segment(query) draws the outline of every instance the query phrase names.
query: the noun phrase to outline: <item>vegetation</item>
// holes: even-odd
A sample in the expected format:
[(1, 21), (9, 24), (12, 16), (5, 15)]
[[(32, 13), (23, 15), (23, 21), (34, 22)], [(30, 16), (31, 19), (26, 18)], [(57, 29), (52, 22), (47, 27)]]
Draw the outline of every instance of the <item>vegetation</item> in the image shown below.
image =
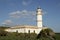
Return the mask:
[(55, 33), (53, 32), (54, 31), (48, 28), (44, 29), (43, 28), (39, 34), (38, 33), (37, 39), (44, 37), (44, 38), (48, 38), (52, 40), (56, 40), (55, 35)]
[[(56, 40), (60, 40), (60, 33), (55, 33), (51, 29), (44, 29), (44, 30), (41, 30), (41, 32), (38, 35), (34, 33), (28, 33), (28, 34), (27, 33), (17, 33), (18, 32), (9, 33), (3, 30), (0, 30), (0, 40), (52, 40), (51, 38), (54, 38), (53, 40), (57, 39)], [(50, 37), (51, 37), (51, 38)]]
[(60, 33), (56, 33), (56, 37), (55, 35), (56, 39), (56, 40), (60, 40)]

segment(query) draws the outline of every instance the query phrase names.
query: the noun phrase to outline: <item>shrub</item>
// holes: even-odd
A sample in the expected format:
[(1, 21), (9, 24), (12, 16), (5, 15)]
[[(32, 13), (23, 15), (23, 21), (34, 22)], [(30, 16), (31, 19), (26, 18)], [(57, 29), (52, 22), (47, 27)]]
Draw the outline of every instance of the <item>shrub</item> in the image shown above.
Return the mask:
[(5, 30), (0, 30), (0, 36), (6, 36), (8, 32), (4, 31)]
[(37, 39), (42, 38), (40, 37), (45, 38), (43, 37), (48, 38), (52, 40), (55, 40), (56, 38), (55, 39), (55, 34), (52, 29), (48, 28), (44, 29), (43, 28), (39, 34), (38, 33)]

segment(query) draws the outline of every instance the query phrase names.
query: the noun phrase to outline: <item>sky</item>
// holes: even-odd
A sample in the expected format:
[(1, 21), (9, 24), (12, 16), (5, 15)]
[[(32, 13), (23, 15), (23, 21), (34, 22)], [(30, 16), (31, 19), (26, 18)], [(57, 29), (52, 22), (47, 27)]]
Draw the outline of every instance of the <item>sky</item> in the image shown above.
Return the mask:
[(60, 0), (0, 0), (0, 26), (7, 25), (11, 26), (18, 25), (32, 25), (36, 26), (36, 11), (39, 6), (42, 10), (43, 16), (43, 25), (48, 27), (49, 28), (53, 29), (55, 32), (60, 32)]

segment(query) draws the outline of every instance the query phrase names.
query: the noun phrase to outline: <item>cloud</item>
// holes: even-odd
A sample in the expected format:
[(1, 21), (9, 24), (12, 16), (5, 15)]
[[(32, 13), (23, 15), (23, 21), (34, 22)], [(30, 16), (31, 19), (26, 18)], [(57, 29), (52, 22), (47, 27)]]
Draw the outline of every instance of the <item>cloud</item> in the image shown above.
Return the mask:
[(43, 11), (42, 15), (43, 13), (43, 15), (47, 14), (47, 11)]
[(25, 7), (26, 6), (32, 3), (32, 0), (23, 0), (22, 3)]
[(22, 4), (24, 5), (28, 5), (27, 2), (23, 1)]
[(4, 24), (9, 25), (13, 23), (11, 20), (6, 20), (1, 24)]
[(17, 12), (13, 12), (9, 13), (10, 17), (16, 18), (20, 18), (20, 14), (19, 16), (20, 12), (21, 11), (15, 11)]
[(21, 12), (21, 15), (28, 15), (29, 12), (27, 10), (23, 10), (19, 12)]
[(10, 17), (17, 18), (24, 17), (28, 17), (31, 16), (29, 17), (36, 15), (36, 12), (34, 11), (23, 10), (21, 11), (17, 11), (9, 13)]

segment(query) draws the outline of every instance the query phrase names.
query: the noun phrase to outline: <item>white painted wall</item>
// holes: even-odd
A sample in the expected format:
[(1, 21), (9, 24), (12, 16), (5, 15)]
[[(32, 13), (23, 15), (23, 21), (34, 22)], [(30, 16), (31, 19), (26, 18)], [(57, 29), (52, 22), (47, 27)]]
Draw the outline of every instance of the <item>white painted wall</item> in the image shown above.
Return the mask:
[(5, 29), (5, 31), (10, 32), (17, 32), (18, 30), (18, 33), (29, 33), (29, 29), (30, 31), (30, 33), (34, 33), (34, 30), (37, 35), (41, 30), (42, 29), (36, 29), (24, 28), (26, 29), (22, 28), (24, 29)]
[(42, 20), (42, 15), (37, 15), (37, 20)]
[(42, 27), (42, 10), (41, 9), (37, 9), (37, 27)]
[(38, 22), (37, 25), (38, 27), (42, 27), (42, 22)]

